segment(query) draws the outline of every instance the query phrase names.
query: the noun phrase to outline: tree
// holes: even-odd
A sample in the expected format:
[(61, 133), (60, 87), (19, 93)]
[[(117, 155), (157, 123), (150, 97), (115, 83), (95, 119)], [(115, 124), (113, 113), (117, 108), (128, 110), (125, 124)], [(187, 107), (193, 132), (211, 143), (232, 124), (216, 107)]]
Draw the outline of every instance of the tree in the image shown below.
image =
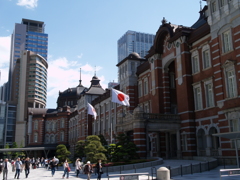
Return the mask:
[(85, 157), (85, 151), (84, 153), (85, 145), (85, 141), (81, 140), (77, 142), (75, 153), (75, 158), (80, 157), (80, 158)]
[(56, 151), (56, 155), (60, 162), (65, 162), (66, 159), (69, 160), (68, 156), (71, 154), (70, 151), (69, 152), (64, 144), (61, 144), (57, 146)]
[[(4, 156), (5, 155), (9, 158), (11, 158), (11, 155), (12, 153), (8, 151), (9, 152), (4, 152)], [(5, 149), (9, 149), (9, 144), (7, 143), (6, 142)]]
[(86, 155), (87, 161), (96, 162), (97, 162), (98, 159), (101, 159), (103, 161), (107, 160), (107, 159), (104, 153), (104, 152), (108, 151), (104, 148), (106, 147), (103, 147), (99, 137), (95, 135), (90, 135), (92, 136), (88, 136), (86, 139), (85, 153)]
[[(12, 158), (14, 158), (18, 157), (19, 153), (15, 151), (13, 151), (12, 154)], [(13, 148), (18, 148), (18, 146), (16, 142), (13, 142), (12, 147)]]
[(112, 144), (111, 147), (112, 162), (113, 161), (129, 161), (133, 159), (138, 159), (139, 157), (137, 153), (138, 149), (136, 145), (132, 142), (131, 143), (130, 137), (125, 134), (122, 133), (117, 136), (118, 143), (116, 145)]
[(108, 144), (105, 138), (102, 134), (98, 135), (98, 137), (99, 137), (101, 142), (104, 147), (106, 147)]

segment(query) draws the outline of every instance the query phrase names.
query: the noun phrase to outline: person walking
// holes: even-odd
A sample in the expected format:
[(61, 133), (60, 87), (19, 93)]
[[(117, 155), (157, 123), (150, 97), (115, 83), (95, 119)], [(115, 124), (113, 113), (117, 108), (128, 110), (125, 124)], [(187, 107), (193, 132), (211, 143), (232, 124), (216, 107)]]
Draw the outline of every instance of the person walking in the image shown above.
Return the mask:
[(11, 169), (11, 163), (9, 163), (7, 158), (6, 158), (3, 163), (3, 170), (2, 168), (3, 174), (3, 180), (7, 180), (8, 171), (12, 170)]
[(24, 163), (25, 165), (25, 175), (27, 179), (30, 172), (30, 162), (29, 157), (27, 157)]
[(75, 163), (76, 171), (76, 176), (77, 178), (79, 174), (81, 169), (82, 169), (80, 160), (82, 159), (78, 158), (77, 158)]
[(64, 171), (64, 173), (62, 177), (64, 180), (65, 174), (68, 180), (69, 176), (70, 168), (68, 163), (66, 159), (63, 165)]
[(84, 168), (84, 173), (87, 174), (88, 177), (87, 180), (90, 180), (91, 175), (93, 172), (93, 168), (90, 162), (91, 161), (87, 161), (87, 163)]
[(96, 170), (98, 175), (97, 180), (101, 180), (101, 175), (103, 174), (102, 165), (101, 159), (99, 159), (97, 164), (96, 165)]
[(16, 170), (14, 178), (15, 180), (16, 178), (19, 179), (20, 173), (20, 171), (22, 167), (22, 163), (20, 159), (21, 158), (17, 158), (17, 159), (14, 164)]
[(52, 177), (54, 176), (56, 169), (57, 164), (54, 158), (53, 158), (49, 165), (50, 165)]

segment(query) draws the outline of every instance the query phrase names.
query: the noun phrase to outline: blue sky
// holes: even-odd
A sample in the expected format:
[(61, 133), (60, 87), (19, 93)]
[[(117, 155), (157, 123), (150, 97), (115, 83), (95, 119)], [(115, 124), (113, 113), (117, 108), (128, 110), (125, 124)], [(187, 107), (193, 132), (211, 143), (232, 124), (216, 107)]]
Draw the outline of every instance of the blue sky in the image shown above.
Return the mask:
[[(96, 75), (101, 79), (101, 83), (104, 89), (110, 81), (117, 81), (117, 40), (128, 30), (156, 34), (164, 16), (171, 24), (190, 26), (196, 22), (199, 17), (200, 4), (198, 0), (173, 0), (169, 1), (157, 0), (64, 0), (0, 0), (0, 64), (1, 76), (0, 85), (7, 81), (10, 49), (10, 36), (13, 30), (15, 23), (21, 23), (22, 18), (44, 21), (46, 25), (45, 32), (49, 34), (48, 59), (49, 66), (48, 73), (48, 91), (47, 108), (55, 108), (59, 90), (63, 91), (68, 88), (77, 86), (79, 79), (79, 69), (82, 68), (82, 85), (89, 87), (91, 79), (96, 69)], [(207, 3), (202, 2), (202, 7)]]

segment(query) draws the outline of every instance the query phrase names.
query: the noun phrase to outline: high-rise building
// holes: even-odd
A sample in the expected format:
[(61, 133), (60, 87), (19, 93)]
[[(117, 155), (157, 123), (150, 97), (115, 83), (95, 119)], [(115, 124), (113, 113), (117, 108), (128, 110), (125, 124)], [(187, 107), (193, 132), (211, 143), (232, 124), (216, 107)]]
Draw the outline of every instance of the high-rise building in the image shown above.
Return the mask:
[[(9, 71), (8, 92), (10, 92), (11, 92), (12, 84), (12, 78), (13, 70), (17, 61), (17, 59), (21, 57), (21, 52), (24, 50), (29, 50), (35, 53), (40, 55), (46, 59), (47, 61), (48, 43), (48, 34), (45, 33), (45, 26), (44, 22), (27, 19), (22, 19), (22, 23), (16, 23), (14, 29), (11, 39), (11, 43), (10, 62)], [(9, 101), (10, 100), (10, 93), (7, 95)]]
[(118, 41), (118, 62), (122, 61), (125, 58), (131, 53), (134, 52), (138, 53), (141, 57), (143, 57), (148, 54), (148, 52), (153, 44), (155, 36), (156, 35), (146, 33), (142, 33), (128, 30)]
[(17, 104), (16, 120), (15, 137), (15, 141), (19, 144), (25, 144), (25, 140), (26, 132), (25, 125), (27, 117), (27, 111), (28, 107), (35, 108), (45, 108), (46, 104), (47, 92), (47, 72), (48, 64), (46, 60), (40, 55), (30, 51), (26, 50), (21, 52), (21, 57), (17, 61), (15, 67), (13, 71), (12, 92), (11, 91), (13, 101)]

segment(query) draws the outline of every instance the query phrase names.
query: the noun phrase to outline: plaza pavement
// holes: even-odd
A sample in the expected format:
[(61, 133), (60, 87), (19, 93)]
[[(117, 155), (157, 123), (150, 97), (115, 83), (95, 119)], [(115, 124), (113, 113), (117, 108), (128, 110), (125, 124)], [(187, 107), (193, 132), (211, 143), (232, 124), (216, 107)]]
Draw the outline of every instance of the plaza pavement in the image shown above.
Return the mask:
[[(63, 172), (63, 168), (61, 167), (56, 171), (54, 176), (52, 178), (50, 170), (47, 170), (43, 167), (42, 167), (35, 169), (31, 169), (30, 172), (29, 176), (27, 179), (32, 180), (49, 180), (62, 179)], [(184, 180), (188, 179), (195, 180), (219, 180), (220, 178), (219, 173), (219, 169), (224, 168), (222, 167), (218, 167), (212, 170), (200, 173), (198, 173), (180, 176), (176, 176), (171, 178), (173, 180)], [(199, 161), (193, 160), (164, 160), (164, 162), (162, 165), (156, 166), (156, 170), (157, 169), (161, 167), (169, 167), (169, 166), (173, 167), (190, 164), (199, 163)], [(74, 171), (74, 167), (72, 167), (69, 175), (69, 179), (78, 179), (82, 180), (82, 179), (86, 180), (88, 176), (84, 174), (80, 174), (79, 178), (76, 178), (76, 175)], [(151, 173), (151, 168), (149, 167), (150, 168), (145, 168), (137, 169), (136, 172), (139, 173), (143, 173), (147, 172)], [(230, 177), (226, 177), (222, 178), (224, 180), (232, 180), (239, 179), (240, 177), (240, 176), (235, 176)], [(8, 175), (8, 180), (13, 180), (14, 178), (14, 172), (9, 172)], [(134, 170), (130, 170), (126, 171), (122, 171), (122, 174), (133, 173), (134, 173)], [(26, 179), (24, 170), (20, 175), (20, 179)], [(106, 174), (105, 172), (102, 176), (102, 180), (108, 180), (108, 179)], [(97, 180), (97, 175), (93, 174), (92, 175), (91, 180)], [(147, 180), (148, 178), (147, 176), (140, 176), (140, 180)], [(119, 180), (119, 176), (117, 177), (111, 177), (109, 180)], [(111, 174), (118, 174), (121, 172), (111, 172), (113, 173), (108, 173)], [(225, 167), (228, 168), (235, 168), (232, 166), (230, 167)], [(156, 179), (155, 174), (153, 178), (153, 179)], [(1, 175), (0, 179), (2, 179), (2, 173)], [(153, 177), (150, 177), (151, 180), (152, 178)]]

